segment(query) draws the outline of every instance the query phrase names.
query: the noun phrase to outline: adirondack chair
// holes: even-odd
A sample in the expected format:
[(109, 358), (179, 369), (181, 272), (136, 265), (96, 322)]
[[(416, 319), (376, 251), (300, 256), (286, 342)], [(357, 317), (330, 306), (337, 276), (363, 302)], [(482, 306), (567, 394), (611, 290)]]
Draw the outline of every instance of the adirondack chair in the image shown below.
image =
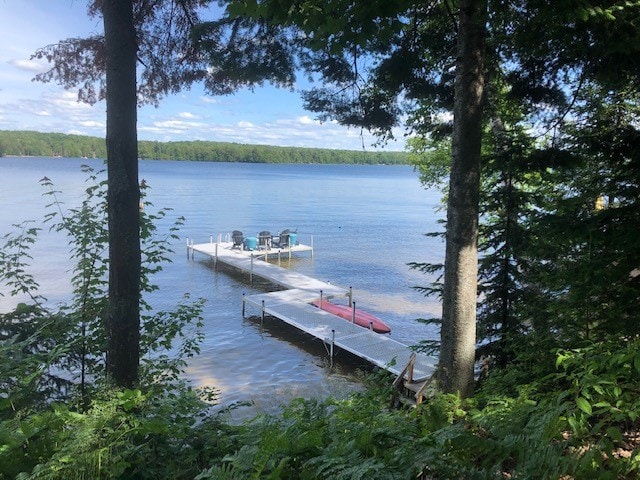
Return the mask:
[(244, 237), (242, 232), (237, 230), (233, 230), (232, 235), (233, 244), (231, 248), (237, 248), (241, 250), (243, 249), (243, 247)]

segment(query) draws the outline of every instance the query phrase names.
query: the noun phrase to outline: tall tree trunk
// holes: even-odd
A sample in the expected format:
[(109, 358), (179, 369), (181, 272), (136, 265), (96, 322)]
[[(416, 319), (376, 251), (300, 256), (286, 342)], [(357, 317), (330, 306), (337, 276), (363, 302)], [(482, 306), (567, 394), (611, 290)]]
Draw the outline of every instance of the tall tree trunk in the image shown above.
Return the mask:
[(140, 269), (141, 263), (139, 202), (140, 196), (138, 183), (136, 65), (137, 46), (133, 15), (132, 0), (104, 0), (102, 5), (106, 46), (107, 126), (106, 140), (108, 180), (109, 258), (109, 299), (106, 320), (107, 342), (107, 372), (116, 385), (123, 387), (133, 387), (138, 381), (140, 326), (139, 306), (140, 294)]
[(457, 49), (454, 109), (454, 122), (452, 156), (447, 215), (447, 224), (439, 378), (442, 389), (447, 392), (459, 393), (464, 397), (473, 394), (476, 329), (477, 276), (478, 268), (477, 240), (478, 228), (483, 89), (484, 85), (484, 39), (486, 30), (487, 0), (462, 0), (460, 4)]

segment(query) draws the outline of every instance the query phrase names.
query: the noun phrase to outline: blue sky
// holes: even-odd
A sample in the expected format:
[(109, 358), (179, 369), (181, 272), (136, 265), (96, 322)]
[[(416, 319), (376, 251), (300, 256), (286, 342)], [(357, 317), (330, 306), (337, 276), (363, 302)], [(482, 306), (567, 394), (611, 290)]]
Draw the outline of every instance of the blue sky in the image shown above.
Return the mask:
[[(47, 64), (29, 60), (30, 56), (39, 48), (66, 38), (79, 37), (102, 31), (101, 20), (88, 18), (85, 0), (0, 0), (0, 123), (0, 130), (30, 130), (79, 134), (103, 137), (105, 130), (105, 102), (91, 106), (77, 102), (77, 92), (65, 90), (58, 85), (33, 82), (32, 78), (39, 72), (46, 70)], [(162, 100), (159, 107), (148, 106), (140, 107), (138, 115), (138, 137), (142, 140), (174, 141), (187, 140), (204, 140), (289, 146), (349, 149), (376, 151), (374, 138), (358, 129), (350, 129), (331, 122), (321, 123), (315, 119), (315, 115), (303, 109), (299, 93), (275, 88), (268, 85), (253, 91), (243, 90), (231, 96), (217, 97), (206, 96), (200, 86)], [(396, 136), (399, 140), (386, 146), (385, 150), (403, 150), (404, 142), (402, 132), (398, 131)]]

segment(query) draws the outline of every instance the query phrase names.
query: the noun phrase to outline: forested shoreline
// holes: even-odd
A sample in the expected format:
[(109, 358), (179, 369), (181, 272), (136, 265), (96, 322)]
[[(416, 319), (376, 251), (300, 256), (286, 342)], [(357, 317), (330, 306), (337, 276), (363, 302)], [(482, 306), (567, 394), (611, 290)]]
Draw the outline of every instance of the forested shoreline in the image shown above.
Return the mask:
[[(273, 146), (222, 142), (196, 141), (162, 142), (152, 141), (139, 141), (138, 151), (140, 159), (222, 162), (267, 163), (336, 164), (409, 164), (406, 152), (380, 152)], [(0, 156), (25, 156), (106, 158), (105, 138), (57, 133), (46, 133), (31, 131), (14, 131), (0, 130)]]

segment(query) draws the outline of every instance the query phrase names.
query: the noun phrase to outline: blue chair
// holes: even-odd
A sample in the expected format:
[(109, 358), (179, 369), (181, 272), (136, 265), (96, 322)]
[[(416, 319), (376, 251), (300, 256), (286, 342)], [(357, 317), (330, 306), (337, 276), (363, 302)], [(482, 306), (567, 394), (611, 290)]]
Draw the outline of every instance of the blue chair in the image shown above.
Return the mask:
[(258, 239), (255, 237), (246, 237), (244, 240), (244, 249), (252, 251), (257, 249), (258, 245)]

